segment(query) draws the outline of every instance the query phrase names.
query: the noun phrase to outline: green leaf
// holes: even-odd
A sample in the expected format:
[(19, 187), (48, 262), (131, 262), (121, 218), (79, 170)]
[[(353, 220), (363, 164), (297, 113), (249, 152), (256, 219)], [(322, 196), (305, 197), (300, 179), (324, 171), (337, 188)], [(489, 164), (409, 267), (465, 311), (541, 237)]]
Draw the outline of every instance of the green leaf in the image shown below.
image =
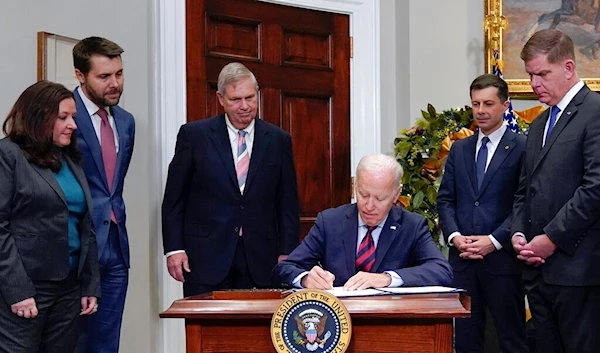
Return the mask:
[(437, 193), (438, 193), (435, 187), (431, 186), (430, 185), (427, 189), (427, 198), (430, 203), (435, 204), (437, 199)]
[(422, 203), (425, 196), (425, 195), (422, 191), (418, 191), (413, 198), (412, 203), (413, 207), (418, 208), (419, 208)]

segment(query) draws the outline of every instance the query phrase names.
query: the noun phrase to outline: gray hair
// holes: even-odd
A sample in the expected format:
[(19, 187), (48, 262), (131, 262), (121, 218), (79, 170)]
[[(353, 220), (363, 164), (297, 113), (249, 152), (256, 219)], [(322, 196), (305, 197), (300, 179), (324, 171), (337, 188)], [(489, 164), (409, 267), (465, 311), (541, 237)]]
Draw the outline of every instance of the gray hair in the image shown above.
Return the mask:
[(254, 75), (247, 67), (242, 64), (238, 62), (232, 62), (223, 67), (218, 77), (218, 91), (222, 94), (224, 94), (226, 86), (230, 84), (234, 83), (244, 78), (250, 78), (256, 89), (258, 90), (258, 84), (256, 79)]
[(357, 180), (361, 171), (363, 171), (374, 174), (380, 173), (384, 171), (391, 172), (395, 172), (395, 183), (396, 187), (400, 187), (403, 174), (403, 168), (394, 157), (382, 154), (371, 154), (373, 155), (368, 155), (362, 158), (359, 163), (356, 170), (356, 174)]

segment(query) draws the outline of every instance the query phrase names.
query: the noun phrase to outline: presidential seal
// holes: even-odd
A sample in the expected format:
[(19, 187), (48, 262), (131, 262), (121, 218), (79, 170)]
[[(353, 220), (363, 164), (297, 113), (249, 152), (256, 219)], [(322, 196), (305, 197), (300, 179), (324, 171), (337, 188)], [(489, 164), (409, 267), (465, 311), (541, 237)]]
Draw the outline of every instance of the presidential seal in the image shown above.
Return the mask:
[(278, 353), (344, 353), (348, 348), (351, 336), (351, 320), (348, 311), (340, 300), (327, 292), (319, 290), (301, 290), (286, 297), (278, 307), (273, 316), (271, 323), (271, 336), (273, 344)]

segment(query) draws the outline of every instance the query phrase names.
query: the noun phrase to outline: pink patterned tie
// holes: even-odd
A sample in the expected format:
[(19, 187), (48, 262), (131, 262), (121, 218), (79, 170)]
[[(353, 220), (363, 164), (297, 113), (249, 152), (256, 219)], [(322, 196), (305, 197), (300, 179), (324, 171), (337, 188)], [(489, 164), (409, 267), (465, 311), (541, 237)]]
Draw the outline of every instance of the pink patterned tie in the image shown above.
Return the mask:
[[(249, 166), (249, 156), (245, 140), (245, 136), (247, 132), (243, 130), (238, 130), (238, 148), (236, 166), (236, 170), (238, 181), (238, 185), (242, 194), (244, 193), (245, 185), (247, 177)], [(242, 226), (240, 227), (238, 236), (242, 236), (243, 232)]]
[(249, 157), (247, 147), (245, 140), (245, 136), (247, 132), (243, 130), (238, 130), (238, 149), (236, 167), (239, 188), (241, 193), (243, 194), (247, 177), (249, 165)]
[[(116, 166), (116, 162), (117, 156), (114, 136), (114, 132), (110, 125), (108, 118), (108, 114), (106, 110), (101, 108), (97, 111), (97, 115), (101, 117), (100, 137), (102, 156), (109, 191), (112, 191), (113, 182)], [(116, 218), (113, 210), (111, 207), (111, 220), (116, 223)]]

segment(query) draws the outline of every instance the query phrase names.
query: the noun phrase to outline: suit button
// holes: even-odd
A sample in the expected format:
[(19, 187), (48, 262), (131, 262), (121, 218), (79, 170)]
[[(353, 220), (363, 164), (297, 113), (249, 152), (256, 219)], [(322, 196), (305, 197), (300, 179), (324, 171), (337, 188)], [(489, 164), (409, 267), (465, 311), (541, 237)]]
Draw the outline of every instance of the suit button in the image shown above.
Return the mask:
[(474, 205), (477, 207), (477, 205), (478, 207), (480, 203), (478, 202), (480, 201), (475, 201)]
[(530, 219), (528, 219), (528, 223), (530, 223), (531, 225), (532, 221), (531, 219)]
[(239, 227), (235, 227), (234, 230), (235, 233), (239, 233)]
[(534, 197), (535, 196), (535, 192), (533, 190), (530, 194), (531, 197)]
[(240, 209), (243, 210), (244, 208), (244, 206), (242, 205), (240, 205)]
[(109, 221), (107, 220), (106, 220), (102, 223), (105, 225), (109, 225)]

